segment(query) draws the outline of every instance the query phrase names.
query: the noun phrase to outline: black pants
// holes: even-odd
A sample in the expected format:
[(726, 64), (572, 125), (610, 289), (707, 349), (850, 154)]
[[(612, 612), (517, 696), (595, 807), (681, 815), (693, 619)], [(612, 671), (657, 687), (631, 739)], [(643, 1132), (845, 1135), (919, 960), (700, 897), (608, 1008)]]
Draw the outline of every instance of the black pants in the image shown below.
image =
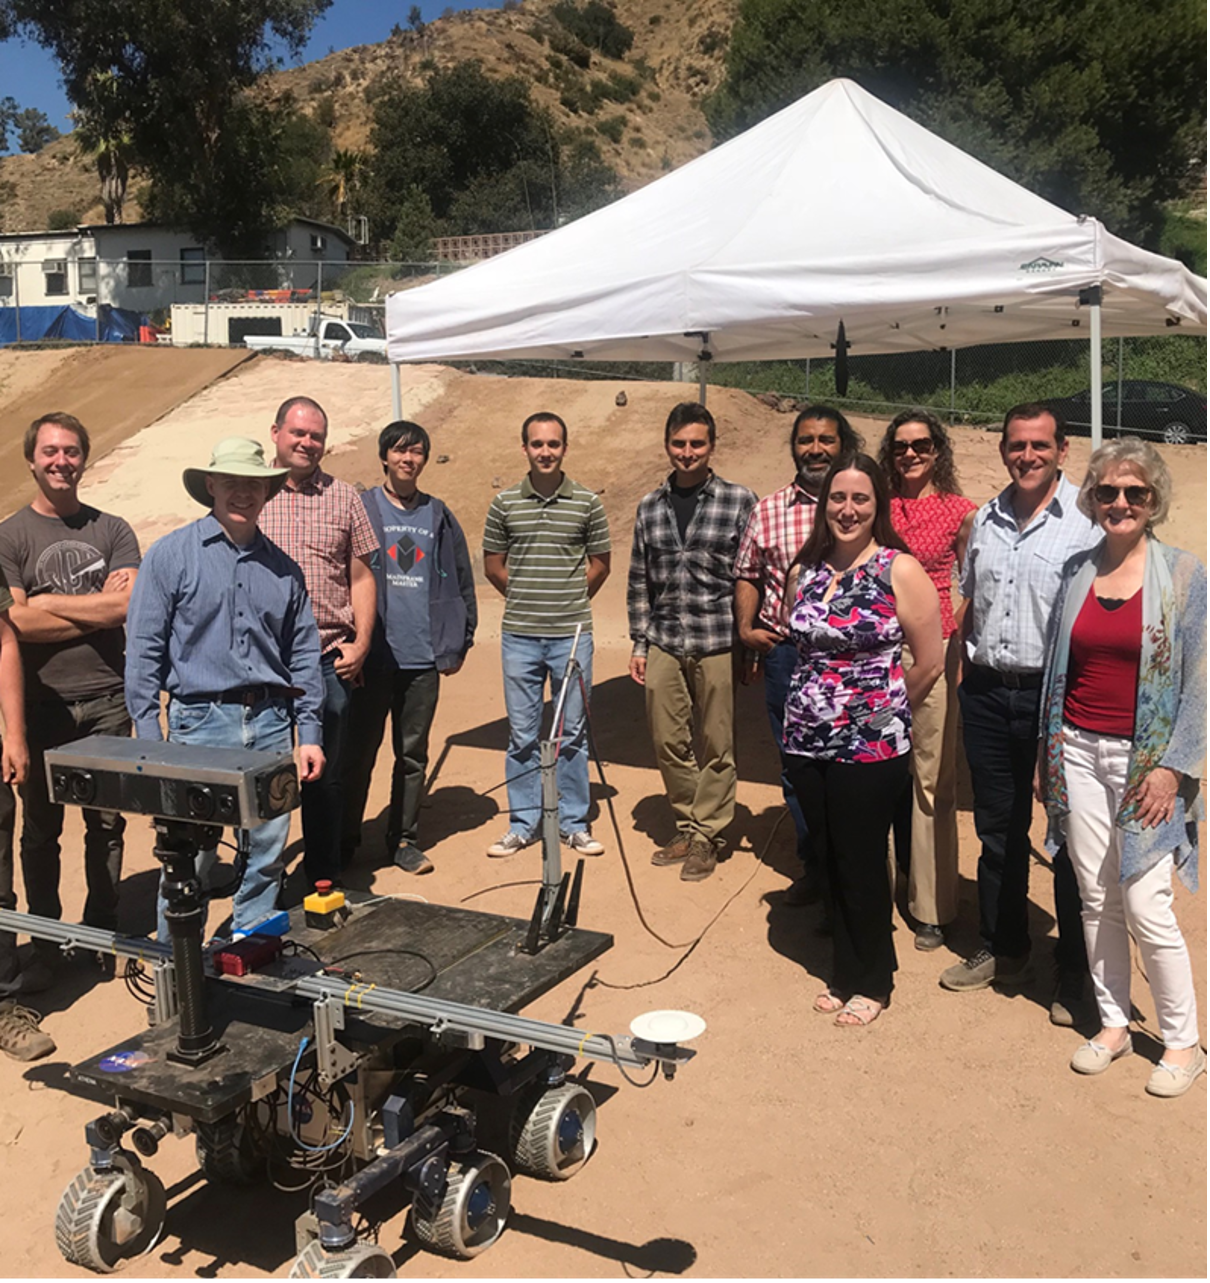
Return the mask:
[(321, 670), (324, 687), (322, 746), (325, 757), (325, 769), (319, 780), (301, 784), (301, 815), (304, 844), (303, 867), (308, 884), (313, 885), (317, 880), (339, 878), (341, 868), (340, 851), (344, 791), (342, 785), (342, 760), (346, 745), (349, 714), (350, 686), (334, 670), (338, 650), (323, 655)]
[(342, 863), (347, 866), (360, 843), (360, 831), (373, 770), (384, 733), (388, 712), (391, 718), (394, 762), (386, 839), (389, 854), (393, 854), (399, 842), (417, 843), (419, 814), (428, 765), (428, 743), (439, 692), (439, 676), (435, 668), (366, 674), (364, 685), (352, 691), (345, 753), (343, 831), (341, 843)]
[[(73, 703), (42, 701), (27, 706), (27, 736), (30, 754), (29, 772), (21, 791), (23, 806), (21, 858), (28, 910), (32, 914), (59, 920), (62, 914), (60, 895), (60, 841), (64, 820), (64, 808), (49, 799), (44, 752), (93, 734), (128, 737), (131, 725), (122, 690), (112, 694)], [(110, 930), (117, 929), (117, 904), (124, 845), (125, 818), (120, 814), (84, 808), (84, 866), (87, 889), (83, 924)], [(57, 948), (47, 942), (35, 942), (36, 949), (57, 958)]]
[[(964, 737), (973, 788), (975, 828), (982, 844), (977, 875), (980, 915), (980, 934), (985, 948), (999, 957), (1019, 957), (1029, 953), (1028, 896), (1031, 851), (1030, 828), (1033, 811), (1033, 779), (1038, 753), (1040, 689), (1010, 689), (992, 682), (977, 668), (973, 668), (959, 688)], [(1054, 859), (1056, 916), (1060, 932), (1055, 956), (1061, 971), (1087, 971), (1078, 886), (1064, 846)]]
[[(0, 909), (15, 910), (17, 905), (14, 883), (15, 796), (12, 787), (8, 783), (0, 782)], [(14, 996), (20, 989), (20, 967), (15, 933), (0, 930), (0, 1000)]]
[(910, 769), (908, 754), (876, 763), (844, 763), (787, 755), (789, 775), (813, 840), (823, 833), (827, 888), (833, 916), (833, 971), (830, 987), (841, 996), (861, 995), (884, 1001), (890, 996), (897, 963), (892, 937), (892, 897), (887, 868), (887, 841), (896, 802)]

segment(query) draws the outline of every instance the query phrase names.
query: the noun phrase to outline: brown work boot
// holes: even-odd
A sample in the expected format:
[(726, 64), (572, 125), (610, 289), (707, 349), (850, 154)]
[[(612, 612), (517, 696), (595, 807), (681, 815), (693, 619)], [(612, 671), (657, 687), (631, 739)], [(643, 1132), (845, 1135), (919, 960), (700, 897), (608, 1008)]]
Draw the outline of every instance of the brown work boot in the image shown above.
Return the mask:
[(692, 835), (684, 832), (678, 832), (677, 836), (665, 846), (654, 853), (651, 859), (652, 864), (658, 866), (666, 866), (682, 862), (689, 856), (692, 843)]
[(711, 841), (697, 837), (691, 842), (689, 854), (682, 867), (681, 880), (694, 882), (704, 880), (714, 873), (717, 863), (717, 848)]
[(42, 1018), (37, 1012), (20, 1006), (11, 1000), (0, 1001), (0, 1051), (19, 1061), (30, 1061), (46, 1056), (56, 1050), (56, 1045), (51, 1037), (38, 1027)]

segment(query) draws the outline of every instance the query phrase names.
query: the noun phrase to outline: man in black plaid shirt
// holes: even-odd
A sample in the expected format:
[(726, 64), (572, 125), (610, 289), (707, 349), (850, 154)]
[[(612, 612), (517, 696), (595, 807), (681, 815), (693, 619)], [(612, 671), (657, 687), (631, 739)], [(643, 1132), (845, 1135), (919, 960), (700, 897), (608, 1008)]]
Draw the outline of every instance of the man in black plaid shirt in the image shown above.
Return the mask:
[[(628, 616), (633, 648), (629, 674), (645, 688), (647, 717), (661, 774), (677, 825), (676, 837), (652, 856), (653, 865), (681, 864), (681, 879), (698, 882), (714, 873), (723, 832), (733, 819), (736, 782), (734, 750), (733, 565), (741, 537), (757, 500), (754, 492), (716, 476), (709, 464), (717, 441), (714, 418), (702, 404), (683, 403), (673, 408), (665, 426), (665, 447), (674, 470), (661, 486), (643, 498), (637, 511), (628, 582)], [(694, 720), (702, 749), (701, 762), (694, 751)]]

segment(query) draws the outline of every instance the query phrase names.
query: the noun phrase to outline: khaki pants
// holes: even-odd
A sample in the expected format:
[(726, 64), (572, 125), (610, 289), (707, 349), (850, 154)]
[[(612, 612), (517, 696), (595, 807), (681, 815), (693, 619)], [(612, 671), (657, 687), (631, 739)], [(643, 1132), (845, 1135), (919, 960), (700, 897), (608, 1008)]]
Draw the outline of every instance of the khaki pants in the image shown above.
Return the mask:
[[(956, 756), (958, 709), (956, 682), (960, 657), (960, 645), (953, 639), (947, 644), (945, 670), (922, 705), (912, 713), (912, 776), (913, 802), (908, 910), (918, 922), (941, 926), (954, 921), (958, 912), (958, 844), (956, 814)], [(903, 648), (903, 661), (905, 673), (913, 663), (909, 648)]]
[[(736, 774), (734, 750), (734, 687), (733, 658), (730, 651), (705, 657), (678, 657), (651, 645), (647, 658), (645, 693), (647, 718), (659, 768), (679, 831), (715, 842), (734, 817)], [(701, 761), (694, 752), (694, 725), (696, 720)]]

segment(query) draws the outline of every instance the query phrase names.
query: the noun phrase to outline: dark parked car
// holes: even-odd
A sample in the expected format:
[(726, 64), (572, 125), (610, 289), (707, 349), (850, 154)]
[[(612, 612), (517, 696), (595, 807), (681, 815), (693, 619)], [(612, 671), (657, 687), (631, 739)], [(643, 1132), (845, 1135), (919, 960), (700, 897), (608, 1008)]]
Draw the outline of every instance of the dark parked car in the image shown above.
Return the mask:
[[(1126, 380), (1103, 384), (1102, 424), (1106, 436), (1128, 432), (1161, 439), (1171, 444), (1206, 439), (1207, 399), (1205, 395), (1182, 386), (1157, 381)], [(1091, 430), (1091, 391), (1087, 390), (1070, 397), (1049, 399), (1046, 403), (1063, 416), (1072, 431), (1087, 432)]]

